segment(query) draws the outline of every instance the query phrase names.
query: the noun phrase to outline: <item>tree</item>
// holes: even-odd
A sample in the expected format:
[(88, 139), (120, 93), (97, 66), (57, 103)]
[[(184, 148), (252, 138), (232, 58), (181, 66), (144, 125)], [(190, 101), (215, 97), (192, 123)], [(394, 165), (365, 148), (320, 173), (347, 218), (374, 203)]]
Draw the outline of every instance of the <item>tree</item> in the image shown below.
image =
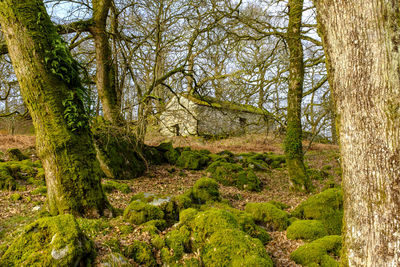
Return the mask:
[(302, 145), (301, 105), (302, 100), (304, 75), (303, 49), (301, 41), (301, 25), (303, 6), (303, 0), (289, 0), (289, 21), (286, 38), (289, 50), (289, 79), (287, 115), (287, 128), (284, 143), (284, 148), (291, 186), (295, 190), (307, 191), (311, 184), (305, 168)]
[(398, 266), (400, 261), (400, 154), (400, 75), (399, 71), (400, 53), (400, 1), (368, 0), (363, 1), (351, 0), (316, 0), (318, 20), (326, 54), (331, 86), (339, 124), (339, 139), (341, 151), (343, 174), (344, 206), (344, 251), (341, 262), (346, 266)]
[(80, 81), (77, 64), (71, 56), (67, 47), (58, 34), (47, 13), (42, 0), (29, 1), (9, 0), (0, 1), (0, 21), (14, 69), (20, 85), (22, 95), (32, 117), (36, 132), (37, 150), (45, 171), (49, 210), (51, 214), (71, 213), (77, 215), (96, 217), (105, 213), (110, 206), (102, 190), (100, 179), (100, 170), (92, 140), (87, 116), (85, 112), (83, 102), (84, 92)]
[(112, 0), (92, 0), (93, 10), (93, 22), (89, 29), (94, 38), (96, 57), (96, 84), (99, 97), (103, 107), (103, 112), (105, 119), (115, 124), (119, 124), (123, 122), (121, 111), (121, 92), (118, 91), (115, 75), (115, 65), (113, 59), (112, 51), (110, 46), (108, 33), (106, 31), (106, 25), (108, 14), (112, 4)]

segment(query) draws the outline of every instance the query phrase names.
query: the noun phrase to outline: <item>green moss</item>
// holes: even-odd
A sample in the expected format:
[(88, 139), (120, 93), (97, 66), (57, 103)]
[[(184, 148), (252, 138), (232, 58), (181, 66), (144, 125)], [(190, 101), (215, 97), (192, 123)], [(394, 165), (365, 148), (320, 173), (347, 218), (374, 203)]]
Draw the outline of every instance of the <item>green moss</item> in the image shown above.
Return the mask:
[(33, 195), (45, 195), (47, 194), (47, 190), (46, 186), (41, 186), (35, 189), (30, 193)]
[(206, 155), (205, 154), (198, 151), (182, 151), (181, 155), (179, 157), (176, 162), (176, 165), (182, 168), (193, 170), (198, 170), (202, 169), (207, 166), (210, 160), (210, 158)]
[(298, 220), (294, 222), (287, 228), (286, 234), (288, 239), (301, 239), (309, 241), (311, 241), (322, 237), (328, 235), (328, 233), (324, 226), (322, 222), (318, 220)]
[(313, 180), (317, 180), (322, 181), (329, 178), (329, 173), (323, 170), (313, 169), (307, 169), (307, 173), (310, 179)]
[(10, 190), (8, 191), (15, 190), (17, 187), (17, 183), (14, 177), (12, 177), (8, 168), (2, 163), (0, 163), (0, 189), (3, 190)]
[(163, 211), (158, 207), (154, 206), (150, 204), (136, 200), (131, 202), (125, 210), (123, 216), (125, 221), (138, 225), (142, 224), (151, 220), (163, 219), (164, 215)]
[(12, 149), (8, 149), (6, 152), (6, 154), (9, 160), (12, 161), (20, 161), (24, 160), (29, 159), (29, 157), (21, 152), (19, 149), (14, 148)]
[(21, 200), (22, 198), (22, 197), (19, 193), (15, 193), (10, 196), (10, 200), (15, 201)]
[(197, 210), (193, 208), (187, 208), (189, 209), (182, 210), (179, 215), (179, 219), (181, 223), (185, 224), (194, 219), (197, 214), (198, 214), (198, 210)]
[(90, 263), (93, 258), (93, 244), (81, 231), (76, 221), (72, 215), (61, 215), (59, 216), (42, 218), (27, 226), (19, 237), (15, 239), (1, 258), (0, 263), (1, 266), (74, 266), (78, 264), (86, 265)]
[(268, 154), (267, 157), (267, 162), (269, 162), (270, 167), (274, 169), (278, 168), (282, 168), (282, 166), (286, 163), (286, 159), (284, 155), (270, 154)]
[(102, 185), (104, 191), (108, 193), (110, 193), (114, 190), (117, 190), (123, 193), (127, 194), (131, 192), (131, 188), (126, 184), (117, 182), (115, 181), (110, 180), (108, 181), (107, 181), (103, 184)]
[(238, 210), (232, 208), (231, 211), (236, 217), (242, 231), (254, 238), (258, 238), (263, 244), (267, 244), (271, 239), (271, 238), (267, 231), (263, 228), (255, 224), (255, 223), (251, 215), (245, 212)]
[(150, 146), (146, 145), (143, 145), (143, 155), (147, 161), (149, 161), (151, 164), (158, 165), (162, 164), (165, 161), (162, 153), (155, 147)]
[(255, 154), (240, 154), (239, 156), (243, 157), (243, 160), (241, 160), (245, 166), (255, 170), (262, 170), (264, 171), (269, 169), (269, 166), (267, 162), (268, 160), (267, 156), (264, 154), (259, 154), (253, 153)]
[(261, 182), (257, 175), (251, 170), (246, 170), (248, 171), (242, 171), (237, 174), (237, 179), (235, 183), (236, 187), (250, 191), (254, 191), (258, 192), (261, 191)]
[(237, 229), (223, 229), (213, 234), (202, 251), (201, 258), (205, 266), (249, 266), (249, 264), (257, 266), (273, 266), (272, 260), (268, 256), (265, 251), (264, 247), (260, 241), (260, 240), (252, 238), (241, 231)]
[(285, 209), (289, 209), (287, 208), (291, 207), (286, 204), (278, 201), (273, 200), (266, 202), (269, 203), (275, 206), (279, 209), (283, 210)]
[(245, 211), (249, 213), (253, 218), (256, 222), (264, 224), (267, 228), (276, 231), (280, 231), (284, 230), (288, 227), (289, 223), (288, 217), (289, 217), (287, 213), (279, 209), (275, 206), (270, 203), (246, 203)]
[(303, 219), (312, 219), (321, 220), (327, 229), (329, 234), (341, 234), (343, 211), (343, 197), (341, 189), (337, 188), (331, 188), (309, 198), (300, 204), (292, 213), (293, 216)]
[(178, 230), (173, 230), (166, 235), (165, 240), (166, 245), (173, 251), (173, 256), (174, 260), (178, 260), (182, 257), (185, 252), (190, 252), (190, 237), (191, 233), (185, 225)]
[(193, 220), (189, 224), (192, 230), (192, 239), (194, 248), (201, 247), (210, 236), (214, 233), (223, 229), (237, 229), (240, 227), (238, 222), (233, 214), (227, 211), (213, 208), (205, 211), (197, 214)]
[(157, 266), (156, 261), (150, 246), (147, 243), (136, 240), (134, 240), (132, 244), (127, 247), (124, 252), (124, 255), (135, 260), (135, 262), (145, 266)]
[(102, 262), (102, 266), (110, 266), (115, 267), (113, 266), (124, 267), (128, 267), (132, 265), (130, 263), (129, 265), (128, 259), (126, 259), (123, 255), (119, 253), (113, 252), (114, 253), (110, 253), (106, 258), (105, 261)]
[(109, 233), (110, 232), (112, 227), (111, 226), (110, 222), (103, 218), (97, 219), (79, 218), (75, 219), (77, 220), (79, 226), (85, 234), (91, 238), (94, 238), (100, 234), (104, 235)]
[(326, 236), (320, 239), (318, 239), (310, 243), (304, 245), (300, 247), (292, 253), (291, 252), (290, 258), (298, 264), (305, 266), (339, 266), (339, 263), (332, 258), (327, 255), (330, 253), (338, 257), (340, 252), (341, 246), (341, 236), (331, 235), (333, 236)]
[(219, 191), (219, 186), (217, 182), (213, 179), (204, 177), (196, 181), (194, 185), (192, 191), (192, 195), (195, 203), (202, 204), (211, 201), (218, 201), (221, 199)]
[(157, 220), (152, 220), (148, 221), (142, 225), (145, 226), (153, 226), (158, 230), (163, 231), (167, 226), (167, 222), (165, 220), (161, 219)]
[(163, 238), (162, 238), (158, 235), (154, 235), (151, 240), (151, 243), (156, 249), (161, 250), (164, 246), (165, 248), (165, 242)]
[(211, 177), (224, 185), (236, 186), (241, 189), (245, 189), (251, 191), (261, 191), (261, 182), (252, 170), (244, 170), (239, 164), (231, 163), (224, 161), (215, 161), (207, 168), (207, 172), (209, 172)]
[(125, 180), (128, 179), (132, 179), (141, 175), (146, 170), (143, 154), (137, 142), (135, 135), (126, 131), (125, 129), (117, 128), (105, 121), (100, 119), (92, 123), (92, 129), (97, 155), (101, 168), (108, 178)]

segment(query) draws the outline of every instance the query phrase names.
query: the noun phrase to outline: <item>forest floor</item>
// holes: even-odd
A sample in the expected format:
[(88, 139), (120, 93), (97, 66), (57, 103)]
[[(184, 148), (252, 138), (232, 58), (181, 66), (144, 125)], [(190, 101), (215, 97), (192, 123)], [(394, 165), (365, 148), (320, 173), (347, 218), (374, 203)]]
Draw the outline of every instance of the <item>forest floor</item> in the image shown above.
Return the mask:
[[(315, 188), (312, 194), (296, 193), (289, 190), (289, 182), (287, 172), (285, 168), (257, 172), (257, 176), (261, 179), (264, 186), (262, 192), (251, 192), (237, 189), (236, 187), (220, 186), (220, 190), (222, 197), (228, 200), (236, 209), (243, 209), (247, 202), (267, 202), (273, 200), (282, 202), (290, 206), (286, 211), (291, 211), (302, 201), (306, 199), (311, 195), (318, 193), (332, 183), (340, 185), (340, 172), (338, 147), (333, 145), (313, 143), (309, 148), (305, 156), (306, 163), (310, 168), (326, 170), (329, 174), (329, 178), (322, 180), (312, 180)], [(132, 192), (124, 194), (119, 191), (114, 191), (108, 194), (108, 198), (112, 205), (121, 210), (125, 209), (133, 195), (142, 192), (168, 195), (172, 196), (182, 194), (194, 184), (198, 179), (208, 175), (204, 170), (197, 171), (183, 170), (171, 165), (166, 164), (158, 166), (150, 166), (147, 172), (141, 177), (131, 180), (118, 181), (129, 186)], [(44, 194), (33, 192), (38, 186), (26, 185), (21, 191), (17, 191), (22, 197), (19, 201), (11, 200), (11, 195), (17, 192), (0, 191), (0, 246), (18, 234), (16, 230), (38, 218), (40, 211), (44, 207), (46, 198)], [(224, 150), (228, 150), (234, 153), (255, 152), (273, 152), (277, 154), (282, 154), (281, 140), (277, 138), (270, 138), (252, 135), (252, 136), (239, 137), (220, 140), (206, 140), (199, 138), (189, 138), (177, 137), (172, 140), (175, 146), (189, 146), (193, 149), (206, 149), (214, 153)], [(124, 246), (134, 239), (145, 241), (150, 238), (137, 229), (132, 229), (132, 234), (126, 235), (121, 235), (121, 229), (128, 225), (122, 221), (121, 217), (114, 219), (103, 219), (94, 226), (93, 232), (88, 234), (95, 242), (97, 253), (96, 263), (99, 265), (105, 255), (119, 246)], [(266, 245), (267, 251), (276, 266), (299, 266), (289, 259), (289, 254), (304, 243), (300, 240), (287, 240), (285, 231), (281, 232), (269, 232), (273, 240)], [(19, 148), (36, 160), (34, 150), (34, 136), (0, 136), (0, 152), (10, 148)], [(146, 142), (151, 145), (156, 145), (165, 140), (160, 137), (154, 137)], [(304, 142), (304, 147), (309, 147), (308, 142)]]

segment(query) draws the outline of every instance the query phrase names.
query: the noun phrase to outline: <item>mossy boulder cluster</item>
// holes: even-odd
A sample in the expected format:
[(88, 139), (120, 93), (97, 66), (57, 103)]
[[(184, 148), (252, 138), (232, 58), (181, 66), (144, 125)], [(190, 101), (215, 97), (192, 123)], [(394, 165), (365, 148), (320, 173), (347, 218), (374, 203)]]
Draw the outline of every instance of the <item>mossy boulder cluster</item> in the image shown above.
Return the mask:
[(39, 219), (33, 223), (25, 227), (23, 231), (18, 238), (14, 240), (8, 248), (0, 258), (0, 266), (86, 266), (91, 263), (94, 255), (94, 247), (93, 242), (88, 239), (81, 231), (76, 221), (72, 215), (61, 215), (54, 217), (47, 217)]
[(287, 237), (290, 239), (302, 239), (306, 241), (313, 241), (300, 247), (291, 254), (291, 259), (297, 263), (306, 266), (339, 266), (338, 262), (329, 255), (338, 257), (341, 246), (341, 235), (343, 211), (343, 196), (340, 188), (331, 188), (309, 198), (303, 202), (292, 212), (292, 216), (299, 219), (294, 221), (287, 229)]
[(341, 236), (335, 235), (330, 236), (326, 236), (322, 238), (316, 240), (310, 243), (308, 243), (300, 247), (291, 254), (290, 258), (298, 264), (305, 266), (314, 266), (335, 267), (340, 265), (332, 256), (340, 257), (340, 251), (342, 247)]
[(229, 151), (224, 151), (214, 154), (207, 150), (193, 150), (189, 147), (182, 147), (174, 148), (171, 142), (162, 143), (156, 147), (145, 146), (143, 152), (147, 160), (159, 164), (164, 163), (168, 163), (184, 169), (193, 170), (199, 170), (206, 169), (210, 177), (222, 184), (228, 186), (234, 186), (240, 189), (259, 192), (262, 188), (262, 184), (255, 172), (268, 170), (282, 167), (285, 162), (285, 157), (282, 155), (277, 155), (269, 153), (245, 153), (236, 155)]
[[(173, 197), (162, 196), (146, 193), (137, 194), (133, 197), (131, 202), (124, 212), (124, 220), (140, 226), (142, 230), (148, 232), (151, 236), (151, 245), (154, 249), (159, 250), (163, 264), (171, 266), (179, 265), (200, 266), (239, 266), (250, 263), (256, 266), (273, 266), (272, 261), (266, 253), (264, 246), (271, 238), (265, 229), (257, 225), (250, 214), (233, 208), (224, 202), (220, 195), (217, 182), (210, 178), (205, 177), (198, 180), (195, 185), (182, 195)], [(150, 247), (146, 244), (135, 243), (133, 247), (129, 246), (123, 254), (146, 266), (153, 266), (154, 264)], [(167, 233), (164, 238), (160, 237), (159, 232), (172, 225), (172, 230)], [(200, 258), (192, 257), (200, 251)]]
[(13, 149), (9, 150), (14, 152), (10, 155), (17, 155), (14, 157), (8, 157), (15, 160), (10, 161), (0, 162), (0, 190), (16, 190), (20, 187), (22, 183), (27, 184), (41, 185), (45, 185), (45, 181), (44, 172), (40, 161), (31, 162), (33, 161), (29, 159), (28, 160), (26, 155), (22, 154), (22, 152), (17, 149)]
[(262, 224), (268, 229), (272, 231), (284, 231), (288, 227), (289, 223), (289, 214), (278, 207), (272, 203), (247, 203), (245, 209), (246, 212), (252, 215), (253, 219), (258, 223)]
[(293, 212), (292, 211), (292, 216), (296, 217), (300, 219), (313, 220), (319, 220), (324, 226), (328, 234), (333, 235), (341, 235), (343, 214), (343, 196), (341, 188), (331, 188), (309, 198), (297, 206)]

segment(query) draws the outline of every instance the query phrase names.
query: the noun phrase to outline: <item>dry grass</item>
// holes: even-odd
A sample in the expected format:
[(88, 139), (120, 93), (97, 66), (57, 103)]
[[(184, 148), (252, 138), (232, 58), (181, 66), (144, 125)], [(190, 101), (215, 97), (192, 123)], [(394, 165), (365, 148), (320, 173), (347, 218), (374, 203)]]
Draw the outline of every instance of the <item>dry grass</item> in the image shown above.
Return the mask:
[(185, 137), (180, 136), (172, 137), (167, 138), (163, 136), (152, 136), (151, 138), (147, 138), (146, 143), (150, 145), (157, 145), (162, 142), (168, 141), (172, 141), (175, 147), (189, 146), (194, 149), (206, 149), (214, 153), (216, 153), (224, 150), (228, 150), (235, 153), (253, 152), (257, 152), (259, 153), (268, 151), (278, 153), (283, 153), (281, 145), (281, 139), (276, 137), (271, 136), (259, 135), (254, 134), (252, 135), (248, 135), (237, 137), (231, 137), (224, 139), (214, 140), (216, 139), (207, 139), (200, 137), (191, 136)]
[(10, 135), (0, 134), (0, 150), (4, 152), (6, 150), (12, 148), (17, 148), (23, 150), (29, 149), (35, 147), (35, 136), (29, 135)]

